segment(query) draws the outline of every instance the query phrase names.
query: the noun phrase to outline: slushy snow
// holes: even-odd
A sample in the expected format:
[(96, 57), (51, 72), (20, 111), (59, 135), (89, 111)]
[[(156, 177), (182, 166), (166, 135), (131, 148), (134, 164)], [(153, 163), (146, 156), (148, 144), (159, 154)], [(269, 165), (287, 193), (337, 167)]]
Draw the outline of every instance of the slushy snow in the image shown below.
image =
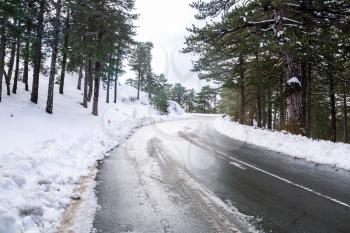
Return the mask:
[(178, 119), (182, 117), (177, 108), (175, 115), (170, 108), (172, 117), (162, 116), (149, 104), (146, 94), (142, 93), (140, 101), (134, 102), (129, 101), (136, 95), (136, 90), (130, 86), (122, 85), (118, 87), (118, 104), (108, 104), (104, 102), (105, 92), (102, 88), (99, 109), (100, 117), (96, 117), (91, 114), (91, 106), (86, 110), (80, 105), (82, 98), (82, 93), (75, 88), (77, 81), (76, 77), (69, 75), (65, 86), (65, 95), (60, 95), (55, 86), (54, 109), (54, 115), (45, 114), (45, 109), (48, 78), (41, 77), (39, 102), (38, 106), (29, 102), (31, 92), (25, 92), (21, 84), (17, 95), (3, 96), (3, 101), (0, 106), (0, 233), (48, 233), (56, 231), (63, 213), (74, 197), (74, 189), (79, 182), (79, 178), (88, 175), (91, 167), (95, 166), (97, 160), (104, 158), (107, 151), (121, 143), (132, 133), (135, 128), (158, 121), (172, 119)]
[(291, 156), (315, 163), (333, 166), (339, 168), (350, 170), (350, 144), (340, 143), (335, 143), (328, 141), (310, 139), (299, 135), (293, 135), (286, 132), (274, 132), (243, 125), (233, 122), (227, 117), (225, 118), (218, 118), (214, 123), (214, 128), (221, 133), (230, 137), (247, 143), (267, 148), (271, 150), (280, 152), (285, 154)]

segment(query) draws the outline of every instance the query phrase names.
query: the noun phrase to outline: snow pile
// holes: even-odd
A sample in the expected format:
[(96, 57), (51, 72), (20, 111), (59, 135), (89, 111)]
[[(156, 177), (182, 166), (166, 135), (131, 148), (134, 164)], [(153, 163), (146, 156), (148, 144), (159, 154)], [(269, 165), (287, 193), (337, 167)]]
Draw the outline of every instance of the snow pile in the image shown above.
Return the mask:
[(316, 163), (329, 165), (340, 168), (350, 170), (350, 144), (340, 143), (333, 143), (329, 141), (322, 141), (313, 140), (303, 136), (280, 132), (273, 132), (239, 124), (231, 121), (227, 118), (218, 118), (214, 123), (214, 128), (221, 133), (238, 140), (263, 147), (305, 160)]
[(136, 96), (136, 89), (123, 85), (119, 87), (118, 104), (109, 104), (103, 103), (105, 92), (101, 87), (100, 114), (98, 118), (91, 114), (91, 108), (85, 109), (80, 105), (82, 97), (81, 92), (75, 89), (77, 79), (69, 76), (66, 83), (65, 95), (58, 94), (56, 86), (54, 102), (54, 115), (45, 114), (45, 107), (48, 81), (46, 77), (41, 78), (39, 105), (29, 103), (30, 93), (19, 89), (18, 95), (4, 96), (3, 101), (0, 105), (0, 126), (1, 130), (0, 139), (0, 233), (15, 233), (19, 232), (34, 233), (44, 233), (55, 232), (65, 209), (75, 197), (74, 188), (79, 182), (80, 177), (87, 176), (97, 160), (102, 159), (107, 151), (124, 141), (137, 127), (158, 121), (181, 118), (181, 116), (160, 116), (148, 102), (146, 95), (142, 94), (140, 101), (134, 102), (132, 97)]
[(173, 101), (168, 101), (168, 105), (167, 110), (168, 114), (172, 116), (179, 116), (184, 115), (186, 114), (184, 110), (182, 108), (177, 102)]

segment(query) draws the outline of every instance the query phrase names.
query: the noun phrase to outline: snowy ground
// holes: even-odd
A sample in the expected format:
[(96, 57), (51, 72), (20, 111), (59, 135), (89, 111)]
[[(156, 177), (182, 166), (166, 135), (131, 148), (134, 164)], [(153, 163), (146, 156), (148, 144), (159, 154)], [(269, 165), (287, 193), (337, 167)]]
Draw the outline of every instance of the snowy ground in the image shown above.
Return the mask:
[(308, 161), (316, 163), (330, 165), (339, 168), (350, 170), (350, 145), (342, 143), (333, 143), (329, 141), (314, 140), (298, 135), (293, 135), (288, 133), (267, 131), (269, 130), (256, 129), (253, 127), (241, 125), (235, 122), (230, 121), (228, 118), (219, 118), (215, 121), (214, 125), (217, 131), (230, 137), (235, 139), (259, 146), (265, 147), (272, 150), (276, 151)]
[(47, 78), (41, 78), (39, 104), (35, 105), (29, 102), (31, 92), (25, 92), (20, 84), (19, 94), (8, 97), (3, 95), (3, 101), (0, 106), (0, 233), (15, 233), (19, 232), (34, 233), (44, 233), (55, 232), (65, 209), (76, 195), (73, 190), (79, 182), (80, 177), (89, 175), (97, 160), (103, 158), (108, 150), (123, 142), (133, 131), (137, 127), (157, 121), (182, 118), (186, 116), (175, 113), (170, 117), (162, 116), (149, 105), (146, 95), (142, 95), (141, 101), (134, 103), (123, 101), (136, 94), (136, 90), (128, 86), (119, 86), (118, 104), (104, 104), (105, 91), (101, 90), (100, 111), (100, 116), (96, 117), (91, 114), (91, 108), (85, 109), (80, 105), (82, 97), (81, 93), (76, 88), (76, 78), (68, 75), (66, 83), (65, 95), (58, 95), (56, 86), (54, 102), (54, 115), (45, 114), (45, 109), (47, 89)]

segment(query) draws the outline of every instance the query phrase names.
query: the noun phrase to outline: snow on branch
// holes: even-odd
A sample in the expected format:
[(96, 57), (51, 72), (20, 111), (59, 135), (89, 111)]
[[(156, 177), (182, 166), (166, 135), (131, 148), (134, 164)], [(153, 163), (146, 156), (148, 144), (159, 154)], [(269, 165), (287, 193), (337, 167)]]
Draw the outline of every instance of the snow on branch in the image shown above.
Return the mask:
[(291, 19), (287, 17), (282, 17), (282, 20), (288, 22), (294, 23), (297, 24), (302, 25), (302, 23), (298, 21)]
[(272, 24), (276, 22), (276, 20), (274, 19), (270, 19), (272, 20), (266, 20), (255, 22), (257, 21), (249, 21), (246, 23), (253, 25), (261, 25)]

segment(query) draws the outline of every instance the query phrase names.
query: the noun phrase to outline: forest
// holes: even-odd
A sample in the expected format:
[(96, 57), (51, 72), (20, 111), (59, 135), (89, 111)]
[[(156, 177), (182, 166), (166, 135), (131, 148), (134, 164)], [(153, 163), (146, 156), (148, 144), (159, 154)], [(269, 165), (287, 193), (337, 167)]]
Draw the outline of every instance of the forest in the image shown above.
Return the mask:
[(82, 106), (87, 108), (91, 101), (93, 106), (92, 114), (98, 115), (98, 104), (100, 97), (100, 86), (106, 89), (106, 103), (117, 102), (118, 80), (124, 72), (127, 63), (135, 73), (136, 78), (130, 79), (126, 82), (138, 90), (133, 102), (139, 99), (141, 91), (147, 92), (150, 100), (161, 112), (167, 112), (168, 99), (176, 101), (190, 112), (216, 112), (215, 103), (218, 93), (207, 85), (198, 96), (194, 90), (187, 89), (179, 83), (174, 85), (169, 83), (164, 74), (156, 75), (152, 70), (152, 42), (138, 42), (134, 40), (136, 28), (135, 23), (139, 16), (135, 12), (135, 0), (102, 1), (86, 0), (58, 0), (54, 1), (36, 0), (7, 0), (0, 3), (1, 16), (0, 45), (0, 103), (2, 94), (12, 95), (17, 94), (17, 88), (23, 88), (31, 93), (30, 101), (38, 104), (39, 83), (42, 76), (49, 77), (46, 112), (52, 115), (54, 107), (54, 89), (56, 85), (60, 94), (64, 95), (65, 78), (67, 72), (73, 72), (78, 74), (77, 89), (83, 91)]
[(315, 1), (311, 0), (295, 1), (263, 0), (253, 1), (221, 0), (195, 1), (190, 6), (197, 11), (196, 20), (207, 22), (202, 27), (193, 26), (188, 28), (189, 34), (186, 38), (183, 53), (194, 54), (198, 59), (194, 62), (193, 71), (199, 73), (199, 78), (209, 82), (200, 90), (187, 89), (181, 83), (170, 84), (164, 74), (154, 74), (152, 67), (152, 42), (138, 42), (133, 39), (136, 34), (135, 21), (139, 18), (135, 12), (135, 0), (107, 0), (103, 1), (89, 0), (8, 0), (0, 2), (0, 102), (3, 95), (15, 95), (19, 87), (31, 92), (30, 102), (38, 104), (39, 82), (43, 75), (49, 78), (46, 108), (46, 112), (50, 114), (54, 112), (54, 89), (58, 88), (60, 94), (64, 94), (66, 72), (75, 72), (79, 77), (76, 86), (83, 93), (81, 103), (83, 107), (93, 106), (91, 114), (98, 115), (98, 103), (100, 99), (100, 86), (107, 90), (105, 102), (117, 102), (118, 80), (125, 71), (127, 63), (136, 76), (126, 82), (139, 90), (133, 101), (138, 100), (141, 91), (146, 92), (152, 104), (162, 112), (166, 112), (168, 100), (175, 100), (189, 112), (216, 113), (221, 112), (229, 115), (242, 124), (252, 125), (272, 130), (282, 130), (318, 139), (349, 142), (348, 111), (348, 104), (350, 96), (349, 27), (350, 5), (349, 1)]
[[(177, 102), (186, 112), (193, 113), (218, 113), (219, 111), (218, 107), (220, 96), (220, 87), (212, 87), (209, 85), (205, 85), (199, 90), (190, 89), (184, 86), (180, 83), (170, 84), (164, 74), (155, 74), (152, 70), (151, 64), (152, 60), (152, 42), (138, 42), (132, 53), (130, 61), (130, 65), (137, 75), (137, 78), (131, 78), (125, 81), (126, 83), (134, 87), (138, 90), (136, 99), (138, 99), (140, 91), (146, 92), (150, 101), (160, 112), (165, 113), (167, 112), (168, 102), (170, 100)], [(142, 55), (143, 52), (146, 55)]]
[[(104, 1), (86, 0), (58, 0), (54, 1), (38, 0), (7, 0), (0, 2), (0, 27), (0, 101), (3, 94), (11, 95), (17, 93), (17, 89), (22, 87), (31, 92), (30, 101), (37, 105), (38, 101), (39, 83), (43, 75), (49, 76), (49, 80), (47, 97), (46, 112), (52, 115), (54, 104), (54, 89), (56, 84), (60, 94), (64, 94), (66, 72), (74, 72), (79, 74), (77, 89), (83, 91), (82, 106), (87, 108), (89, 103), (92, 102), (92, 114), (98, 115), (98, 105), (101, 80), (109, 85), (114, 84), (114, 101), (116, 101), (117, 91), (117, 80), (124, 71), (124, 59), (130, 54), (135, 33), (134, 21), (139, 17), (134, 12), (134, 0), (108, 0)], [(3, 89), (3, 79), (5, 79), (5, 86)], [(49, 67), (45, 66), (48, 61)]]
[(285, 130), (295, 134), (299, 134), (314, 138), (336, 141), (349, 142), (348, 111), (348, 105), (350, 93), (349, 33), (350, 1), (288, 0), (284, 1), (276, 0), (249, 0), (245, 1), (229, 0), (195, 0), (191, 5), (197, 12), (196, 19), (206, 22), (204, 26), (193, 26), (188, 28), (190, 34), (187, 38), (183, 52), (197, 55), (198, 59), (194, 62), (193, 71), (199, 72), (199, 78), (222, 85), (222, 96), (220, 100), (221, 111), (230, 115), (242, 124), (253, 125), (272, 130)]

